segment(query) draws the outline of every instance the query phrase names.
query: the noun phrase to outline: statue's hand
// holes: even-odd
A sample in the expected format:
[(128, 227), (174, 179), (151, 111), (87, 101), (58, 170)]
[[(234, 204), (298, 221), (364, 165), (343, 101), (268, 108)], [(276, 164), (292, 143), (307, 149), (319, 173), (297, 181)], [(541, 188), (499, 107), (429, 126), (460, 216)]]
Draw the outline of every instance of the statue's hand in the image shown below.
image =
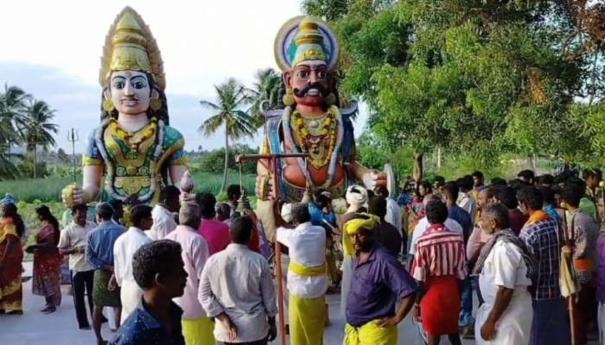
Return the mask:
[(66, 207), (71, 208), (76, 205), (82, 204), (86, 202), (85, 193), (83, 189), (76, 183), (74, 183), (64, 188), (62, 192), (62, 199), (63, 203)]
[(373, 190), (379, 186), (387, 186), (387, 177), (386, 173), (378, 171), (373, 169), (368, 169), (363, 175), (363, 182), (365, 187), (369, 190)]
[(180, 202), (182, 203), (186, 203), (195, 202), (195, 195), (194, 193), (190, 193), (183, 191), (181, 191), (180, 198)]
[(188, 194), (192, 192), (194, 190), (195, 186), (195, 182), (189, 171), (187, 169), (183, 175), (180, 182), (180, 188), (183, 193), (187, 193)]
[(256, 195), (261, 201), (268, 200), (272, 193), (273, 189), (273, 183), (272, 179), (270, 175), (259, 175), (256, 179), (255, 191)]

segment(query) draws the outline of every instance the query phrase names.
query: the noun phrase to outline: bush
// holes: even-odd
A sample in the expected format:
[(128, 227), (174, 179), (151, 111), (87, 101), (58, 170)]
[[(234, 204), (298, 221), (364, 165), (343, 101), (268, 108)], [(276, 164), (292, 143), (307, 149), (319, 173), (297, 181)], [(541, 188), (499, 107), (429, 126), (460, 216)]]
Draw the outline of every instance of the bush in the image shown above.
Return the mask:
[[(33, 170), (34, 172), (34, 166), (33, 161), (30, 157), (21, 161), (16, 165), (22, 177), (33, 177), (34, 175)], [(39, 161), (36, 165), (36, 174), (38, 178), (40, 178), (48, 176), (47, 164), (43, 161)]]
[[(224, 172), (224, 167), (225, 149), (221, 148), (211, 151), (199, 159), (199, 165), (192, 167), (192, 170), (197, 170), (204, 172), (218, 174)], [(228, 169), (236, 171), (239, 171), (239, 165), (235, 163), (235, 157), (240, 154), (254, 154), (258, 153), (258, 149), (253, 149), (246, 145), (235, 145), (229, 149), (228, 162)], [(242, 164), (242, 172), (245, 174), (256, 174), (256, 162), (252, 161), (249, 161)]]

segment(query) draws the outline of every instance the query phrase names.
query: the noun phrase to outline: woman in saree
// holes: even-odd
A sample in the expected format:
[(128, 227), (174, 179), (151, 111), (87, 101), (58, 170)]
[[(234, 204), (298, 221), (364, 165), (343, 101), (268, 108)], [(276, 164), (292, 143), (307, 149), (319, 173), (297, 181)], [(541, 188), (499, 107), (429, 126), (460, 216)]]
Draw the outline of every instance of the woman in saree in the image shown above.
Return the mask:
[(0, 216), (0, 313), (15, 314), (23, 314), (22, 303), (23, 294), (22, 291), (22, 266), (23, 252), (21, 243), (21, 239), (25, 230), (24, 224), (20, 216), (17, 212), (17, 208), (15, 204), (11, 202), (5, 202), (1, 204)]
[(60, 234), (58, 221), (51, 213), (48, 207), (44, 205), (36, 209), (37, 216), (41, 223), (36, 239), (36, 244), (30, 246), (25, 250), (29, 253), (34, 253), (34, 266), (32, 284), (33, 294), (46, 297), (46, 306), (40, 311), (46, 314), (54, 313), (61, 302), (61, 293), (60, 289), (61, 277), (61, 268), (62, 257), (59, 253), (57, 246)]
[(426, 196), (432, 194), (432, 185), (427, 181), (420, 181), (418, 184), (414, 193), (414, 197), (412, 202), (408, 209), (408, 235), (410, 239), (413, 232), (418, 222), (425, 216), (424, 203)]

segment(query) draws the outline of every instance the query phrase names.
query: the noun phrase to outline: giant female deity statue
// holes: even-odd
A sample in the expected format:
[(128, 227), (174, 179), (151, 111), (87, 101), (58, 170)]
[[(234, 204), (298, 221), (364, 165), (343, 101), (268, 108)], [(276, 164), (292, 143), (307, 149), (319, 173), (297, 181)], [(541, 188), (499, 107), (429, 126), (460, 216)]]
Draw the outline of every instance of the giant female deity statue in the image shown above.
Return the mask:
[(175, 129), (169, 126), (166, 98), (164, 92), (166, 83), (161, 56), (155, 40), (149, 28), (138, 14), (131, 7), (126, 7), (117, 17), (106, 38), (99, 79), (102, 89), (102, 102), (101, 123), (90, 135), (83, 161), (83, 186), (74, 185), (68, 186), (62, 194), (67, 204), (87, 203), (98, 199), (102, 193), (101, 185), (104, 180), (104, 199), (119, 199), (129, 204), (150, 203), (157, 201), (161, 188), (166, 184), (179, 182), (187, 170), (183, 148), (184, 140), (181, 134)]
[(261, 153), (266, 154), (295, 153), (308, 153), (310, 158), (285, 158), (277, 168), (279, 186), (272, 186), (272, 174), (267, 161), (259, 160), (256, 190), (258, 198), (258, 212), (266, 228), (272, 229), (270, 192), (272, 188), (278, 188), (282, 199), (289, 202), (301, 201), (305, 190), (324, 189), (330, 191), (335, 198), (343, 196), (347, 185), (362, 181), (367, 188), (373, 188), (378, 185), (386, 185), (386, 175), (382, 172), (364, 168), (356, 160), (356, 150), (352, 123), (350, 117), (357, 109), (356, 103), (352, 102), (344, 109), (339, 99), (334, 75), (339, 53), (339, 47), (334, 35), (325, 23), (314, 18), (301, 16), (291, 19), (283, 25), (276, 38), (274, 47), (276, 62), (282, 71), (286, 92), (283, 101), (285, 109), (264, 111), (266, 121)]

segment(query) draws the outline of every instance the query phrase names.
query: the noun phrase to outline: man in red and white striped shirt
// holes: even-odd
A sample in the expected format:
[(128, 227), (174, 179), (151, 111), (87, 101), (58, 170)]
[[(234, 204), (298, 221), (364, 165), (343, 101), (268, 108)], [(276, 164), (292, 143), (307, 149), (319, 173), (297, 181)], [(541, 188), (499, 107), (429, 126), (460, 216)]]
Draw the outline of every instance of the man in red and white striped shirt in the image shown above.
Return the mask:
[(422, 286), (416, 305), (416, 316), (420, 318), (424, 329), (428, 336), (428, 345), (439, 344), (441, 335), (447, 335), (452, 345), (461, 344), (459, 334), (458, 321), (460, 310), (460, 285), (467, 275), (463, 237), (458, 233), (450, 230), (443, 224), (449, 215), (446, 205), (439, 201), (430, 201), (426, 207), (426, 216), (431, 226), (423, 235), (418, 238), (416, 245), (416, 253), (411, 271), (413, 276)]

